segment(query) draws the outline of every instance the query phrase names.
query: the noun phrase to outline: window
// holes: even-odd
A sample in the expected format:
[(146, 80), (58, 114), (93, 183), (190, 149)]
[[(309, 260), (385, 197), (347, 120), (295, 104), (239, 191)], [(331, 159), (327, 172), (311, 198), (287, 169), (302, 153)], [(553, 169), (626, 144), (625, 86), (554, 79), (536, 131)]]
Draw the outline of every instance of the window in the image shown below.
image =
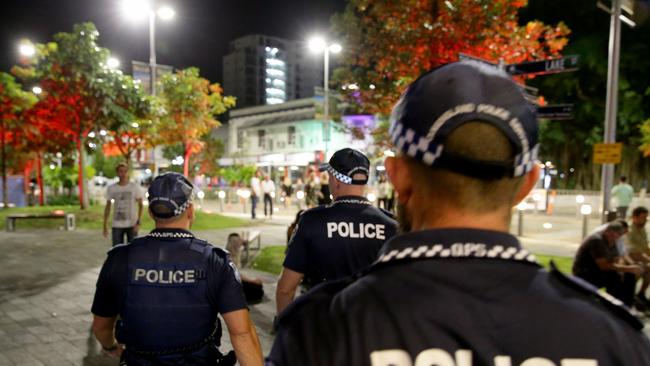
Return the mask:
[(287, 132), (288, 133), (287, 142), (288, 145), (295, 145), (296, 130), (295, 126), (289, 126)]
[(258, 130), (258, 147), (261, 148), (266, 148), (265, 130)]

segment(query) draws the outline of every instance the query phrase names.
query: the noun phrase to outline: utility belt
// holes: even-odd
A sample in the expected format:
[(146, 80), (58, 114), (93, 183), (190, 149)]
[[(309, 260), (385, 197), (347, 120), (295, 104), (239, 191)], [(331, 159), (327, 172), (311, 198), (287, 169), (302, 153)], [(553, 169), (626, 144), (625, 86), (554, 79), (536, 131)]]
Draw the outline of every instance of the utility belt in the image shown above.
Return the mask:
[(144, 356), (161, 356), (175, 354), (188, 354), (196, 351), (216, 340), (217, 330), (220, 334), (220, 327), (218, 327), (208, 336), (199, 342), (192, 345), (179, 347), (160, 351), (146, 351), (140, 350), (133, 348), (127, 344), (126, 347), (127, 352), (137, 355)]

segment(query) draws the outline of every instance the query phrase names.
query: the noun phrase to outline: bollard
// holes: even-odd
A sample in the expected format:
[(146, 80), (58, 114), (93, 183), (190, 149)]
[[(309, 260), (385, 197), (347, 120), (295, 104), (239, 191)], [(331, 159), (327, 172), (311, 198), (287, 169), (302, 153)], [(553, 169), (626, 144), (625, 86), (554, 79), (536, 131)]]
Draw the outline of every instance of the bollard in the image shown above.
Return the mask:
[(220, 191), (217, 193), (219, 200), (220, 211), (223, 212), (224, 210), (224, 200), (226, 196), (226, 195), (225, 191)]
[(592, 208), (590, 204), (583, 204), (580, 209), (580, 212), (583, 216), (582, 237), (583, 238), (587, 237), (588, 231), (588, 219), (592, 212)]
[(524, 211), (525, 211), (527, 207), (527, 203), (523, 201), (517, 205), (518, 217), (518, 223), (517, 236), (520, 236), (519, 237), (523, 236), (523, 221)]

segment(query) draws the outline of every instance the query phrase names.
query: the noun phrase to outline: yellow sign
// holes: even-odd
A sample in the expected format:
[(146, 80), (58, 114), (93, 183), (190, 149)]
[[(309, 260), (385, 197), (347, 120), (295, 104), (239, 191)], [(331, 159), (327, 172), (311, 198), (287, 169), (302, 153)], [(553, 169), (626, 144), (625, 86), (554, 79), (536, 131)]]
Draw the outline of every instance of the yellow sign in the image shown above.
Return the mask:
[(622, 148), (622, 143), (600, 143), (598, 144), (594, 144), (593, 151), (593, 164), (618, 164), (621, 162)]

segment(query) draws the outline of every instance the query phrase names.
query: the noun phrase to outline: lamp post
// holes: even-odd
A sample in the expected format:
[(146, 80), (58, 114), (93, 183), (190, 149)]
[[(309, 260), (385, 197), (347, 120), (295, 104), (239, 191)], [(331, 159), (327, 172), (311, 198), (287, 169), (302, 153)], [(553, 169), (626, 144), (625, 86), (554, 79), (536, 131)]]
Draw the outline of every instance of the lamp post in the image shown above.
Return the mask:
[(342, 51), (342, 46), (337, 43), (332, 43), (328, 44), (324, 38), (316, 36), (309, 40), (308, 45), (311, 51), (316, 53), (323, 52), (324, 62), (324, 80), (323, 84), (324, 92), (324, 102), (323, 106), (324, 124), (324, 128), (325, 132), (324, 137), (325, 145), (324, 158), (326, 161), (327, 157), (328, 147), (330, 139), (329, 101), (329, 88), (328, 84), (329, 78), (329, 62), (330, 52), (335, 54)]

